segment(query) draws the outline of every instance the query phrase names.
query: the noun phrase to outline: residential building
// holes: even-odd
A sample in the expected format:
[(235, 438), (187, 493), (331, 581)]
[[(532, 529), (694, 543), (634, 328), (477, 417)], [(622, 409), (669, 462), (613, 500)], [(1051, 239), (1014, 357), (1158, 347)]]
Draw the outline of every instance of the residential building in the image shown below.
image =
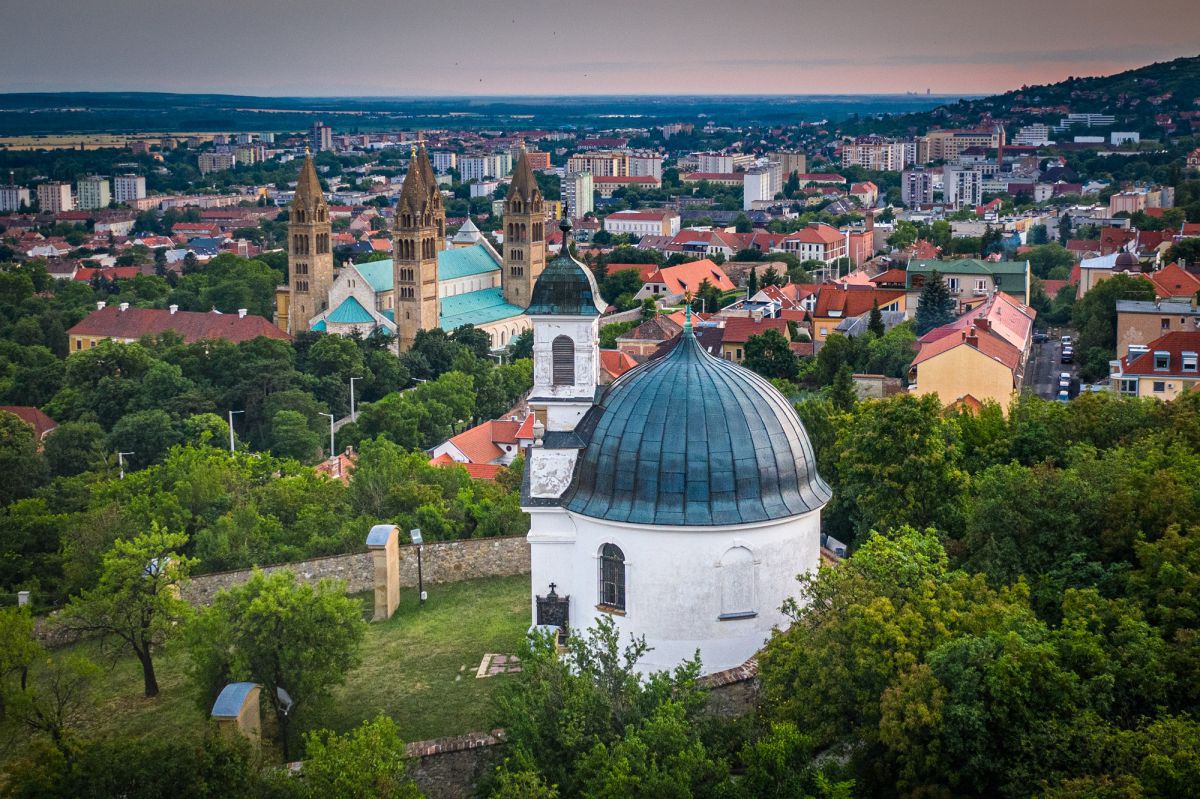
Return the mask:
[(561, 181), (561, 197), (569, 209), (569, 213), (578, 219), (594, 211), (594, 186), (592, 173), (586, 172), (569, 173)]
[(332, 128), (317, 120), (312, 126), (310, 134), (311, 149), (316, 152), (328, 151), (333, 149)]
[(596, 177), (611, 177), (628, 176), (627, 154), (621, 152), (597, 150), (573, 155), (568, 159), (566, 167), (566, 174), (571, 174), (579, 172), (589, 172)]
[(895, 289), (880, 289), (873, 286), (824, 283), (819, 286), (811, 312), (812, 334), (814, 342), (820, 345), (846, 320), (855, 318), (868, 313), (876, 306), (881, 312), (905, 312), (908, 300), (904, 291)]
[(38, 185), (36, 189), (39, 206), (42, 211), (56, 214), (66, 211), (74, 210), (75, 206), (70, 185), (62, 182), (46, 182)]
[(902, 171), (905, 165), (905, 147), (903, 143), (875, 137), (860, 137), (854, 140), (842, 143), (842, 167), (851, 167), (856, 166), (875, 171)]
[(28, 188), (16, 185), (0, 185), (0, 212), (15, 212), (31, 205), (31, 194)]
[(781, 242), (781, 249), (794, 255), (802, 261), (820, 261), (828, 265), (848, 255), (845, 237), (840, 231), (826, 224), (814, 222), (798, 231), (787, 235)]
[(1048, 125), (1042, 124), (1032, 124), (1021, 127), (1016, 135), (1013, 139), (1012, 144), (1019, 146), (1031, 146), (1038, 147), (1047, 145), (1052, 143), (1051, 134), (1051, 129)]
[(901, 179), (901, 187), (902, 201), (905, 206), (911, 208), (919, 206), (932, 204), (934, 195), (934, 176), (932, 172), (920, 167), (903, 171)]
[(549, 170), (551, 168), (550, 153), (537, 150), (527, 150), (526, 153), (530, 168), (535, 171)]
[(107, 178), (93, 175), (82, 178), (77, 182), (77, 206), (82, 209), (100, 209), (108, 207), (112, 199), (109, 182)]
[(935, 329), (919, 339), (919, 349), (910, 371), (910, 392), (919, 395), (935, 394), (945, 407), (964, 401), (970, 404), (994, 401), (1007, 413), (1009, 405), (1021, 388), (1031, 348), (1035, 311), (1006, 293), (996, 292), (984, 303), (950, 324)]
[(58, 427), (57, 422), (35, 406), (0, 406), (0, 413), (9, 413), (15, 415), (33, 429), (38, 448), (40, 449), (47, 435)]
[(743, 210), (753, 210), (771, 202), (775, 194), (771, 170), (763, 168), (746, 170), (743, 182)]
[(1116, 354), (1120, 359), (1129, 354), (1131, 348), (1141, 345), (1147, 346), (1157, 338), (1172, 332), (1195, 332), (1200, 330), (1200, 313), (1194, 300), (1130, 300), (1118, 299), (1116, 303), (1117, 325)]
[(861, 205), (866, 208), (872, 208), (877, 204), (879, 197), (879, 188), (873, 181), (866, 181), (852, 184), (848, 195), (858, 200)]
[(721, 357), (738, 364), (744, 363), (747, 342), (752, 336), (761, 335), (769, 330), (775, 330), (791, 343), (792, 338), (788, 321), (780, 318), (730, 317), (724, 320), (721, 341)]
[(490, 154), (464, 156), (458, 159), (459, 163), (460, 178), (464, 183), (473, 180), (483, 180), (487, 178), (501, 178), (507, 175), (512, 169), (511, 155), (507, 153), (494, 153)]
[(450, 151), (435, 151), (430, 154), (434, 170), (443, 175), (452, 169), (456, 169), (458, 164), (458, 154)]
[(796, 150), (778, 150), (769, 155), (770, 160), (779, 163), (784, 180), (793, 173), (807, 173), (807, 156), (804, 151)]
[(961, 259), (953, 261), (928, 260), (912, 261), (907, 266), (907, 290), (909, 294), (909, 311), (915, 313), (919, 296), (927, 278), (936, 270), (950, 292), (961, 306), (976, 303), (997, 292), (1005, 292), (1025, 304), (1029, 303), (1031, 286), (1031, 272), (1029, 261), (990, 261), (975, 259)]
[(595, 193), (604, 198), (610, 198), (617, 189), (633, 186), (643, 188), (661, 188), (661, 181), (651, 176), (600, 176), (594, 175), (592, 181)]
[(225, 170), (232, 169), (236, 164), (236, 156), (231, 152), (217, 151), (200, 153), (198, 157), (198, 169), (202, 175)]
[(1075, 125), (1082, 125), (1089, 128), (1094, 127), (1110, 127), (1115, 124), (1116, 118), (1112, 115), (1092, 113), (1071, 113), (1061, 119), (1059, 124), (1055, 129), (1061, 131), (1065, 130)]
[(627, 174), (632, 177), (653, 177), (661, 181), (663, 165), (663, 158), (656, 153), (646, 152), (635, 152), (629, 154), (627, 158)]
[(978, 168), (945, 167), (944, 172), (944, 195), (947, 204), (957, 209), (974, 207), (982, 205), (985, 177), (984, 172)]
[(144, 176), (132, 174), (115, 176), (113, 181), (114, 197), (117, 203), (127, 204), (146, 197), (146, 180)]
[(532, 414), (527, 414), (522, 418), (515, 416), (505, 419), (488, 421), (459, 433), (430, 450), (430, 463), (439, 466), (457, 464), (465, 467), (472, 477), (479, 479), (493, 479), (502, 467), (509, 465), (534, 443), (533, 425), (536, 417)]
[(730, 154), (718, 153), (700, 153), (696, 154), (698, 164), (697, 171), (703, 173), (731, 173), (735, 171), (734, 156)]
[(712, 172), (689, 172), (680, 174), (680, 181), (685, 184), (706, 182), (721, 185), (735, 187), (743, 186), (746, 174), (745, 172), (716, 173)]
[(964, 150), (974, 147), (995, 149), (1005, 143), (1003, 127), (997, 126), (991, 129), (977, 130), (939, 130), (929, 131), (920, 142), (925, 147), (924, 158), (919, 158), (923, 164), (933, 161), (957, 161)]
[(1109, 216), (1114, 217), (1120, 213), (1133, 214), (1146, 209), (1148, 196), (1145, 191), (1127, 191), (1113, 194), (1110, 198), (1109, 205)]
[(654, 299), (661, 304), (670, 305), (680, 303), (688, 293), (695, 294), (705, 281), (721, 291), (731, 291), (736, 287), (721, 267), (707, 258), (666, 267), (662, 267), (650, 273), (641, 289), (635, 295), (636, 300)]
[(103, 302), (97, 302), (97, 309), (67, 331), (70, 354), (92, 348), (105, 339), (130, 344), (147, 335), (156, 335), (170, 331), (180, 335), (186, 343), (212, 339), (238, 343), (261, 337), (290, 341), (290, 336), (262, 316), (250, 315), (242, 308), (235, 314), (224, 314), (216, 311), (206, 312), (192, 312), (180, 311), (173, 305), (167, 310), (131, 307), (127, 302), (112, 307)]
[(672, 210), (627, 210), (610, 214), (604, 218), (604, 230), (613, 234), (627, 234), (636, 236), (655, 235), (673, 236), (680, 231), (680, 214)]
[(1196, 390), (1200, 383), (1200, 331), (1172, 331), (1153, 340), (1147, 345), (1132, 345), (1126, 355), (1110, 362), (1110, 389), (1123, 396), (1156, 398), (1166, 401), (1174, 399), (1183, 393)]

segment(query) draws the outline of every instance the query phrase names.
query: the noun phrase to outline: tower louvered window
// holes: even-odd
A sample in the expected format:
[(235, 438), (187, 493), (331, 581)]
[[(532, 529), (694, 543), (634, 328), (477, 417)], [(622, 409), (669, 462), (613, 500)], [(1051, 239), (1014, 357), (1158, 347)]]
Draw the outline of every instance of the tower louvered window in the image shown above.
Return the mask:
[(575, 352), (574, 343), (568, 336), (560, 335), (552, 341), (552, 380), (554, 385), (572, 385), (575, 381)]

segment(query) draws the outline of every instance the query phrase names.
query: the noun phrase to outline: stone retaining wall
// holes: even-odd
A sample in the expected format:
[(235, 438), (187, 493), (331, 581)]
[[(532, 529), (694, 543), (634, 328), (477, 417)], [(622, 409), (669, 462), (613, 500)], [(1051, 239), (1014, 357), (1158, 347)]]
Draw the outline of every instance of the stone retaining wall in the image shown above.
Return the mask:
[[(429, 584), (446, 583), (485, 577), (521, 575), (530, 573), (530, 549), (525, 536), (502, 537), (435, 542), (424, 545), (422, 568), (424, 581)], [(262, 567), (264, 574), (284, 569), (291, 570), (301, 579), (312, 581), (329, 578), (345, 581), (350, 594), (374, 589), (374, 569), (370, 552), (363, 552)], [(246, 582), (252, 573), (251, 568), (194, 576), (183, 591), (182, 596), (194, 605), (208, 605), (219, 591)], [(417, 583), (417, 547), (410, 545), (399, 547), (400, 582), (402, 587), (415, 587)]]
[(409, 772), (428, 799), (467, 799), (476, 795), (476, 787), (489, 768), (497, 762), (497, 745), (503, 742), (504, 730), (494, 730), (489, 733), (475, 733), (426, 741), (409, 743), (406, 748), (406, 754), (410, 759)]

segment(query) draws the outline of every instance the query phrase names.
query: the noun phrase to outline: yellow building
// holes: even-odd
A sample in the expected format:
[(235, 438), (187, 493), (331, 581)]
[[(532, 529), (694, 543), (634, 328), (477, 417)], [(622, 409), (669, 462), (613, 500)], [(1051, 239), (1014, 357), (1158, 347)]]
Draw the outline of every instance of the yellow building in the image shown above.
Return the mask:
[(1169, 401), (1188, 391), (1196, 390), (1200, 383), (1200, 331), (1177, 331), (1164, 335), (1145, 346), (1132, 345), (1127, 356), (1111, 362), (1111, 389), (1124, 396), (1149, 397)]

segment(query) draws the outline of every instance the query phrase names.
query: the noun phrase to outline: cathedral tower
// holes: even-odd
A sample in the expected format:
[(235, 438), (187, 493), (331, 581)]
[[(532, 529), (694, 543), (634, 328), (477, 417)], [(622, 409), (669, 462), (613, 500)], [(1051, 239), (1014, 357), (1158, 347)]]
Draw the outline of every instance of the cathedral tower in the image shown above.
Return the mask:
[(413, 152), (396, 209), (393, 231), (393, 253), (394, 305), (399, 351), (404, 352), (411, 348), (418, 331), (439, 327), (438, 276), (438, 253), (445, 245), (445, 213), (440, 192), (424, 145)]
[(505, 301), (522, 309), (529, 306), (534, 283), (541, 274), (546, 264), (545, 215), (543, 196), (529, 163), (525, 149), (522, 148), (504, 205), (504, 247), (502, 279)]
[(289, 301), (287, 312), (287, 332), (294, 334), (309, 330), (310, 319), (328, 308), (329, 294), (333, 279), (333, 259), (331, 247), (331, 226), (327, 204), (311, 157), (306, 156), (297, 183), (296, 189), (289, 213), (288, 237)]

